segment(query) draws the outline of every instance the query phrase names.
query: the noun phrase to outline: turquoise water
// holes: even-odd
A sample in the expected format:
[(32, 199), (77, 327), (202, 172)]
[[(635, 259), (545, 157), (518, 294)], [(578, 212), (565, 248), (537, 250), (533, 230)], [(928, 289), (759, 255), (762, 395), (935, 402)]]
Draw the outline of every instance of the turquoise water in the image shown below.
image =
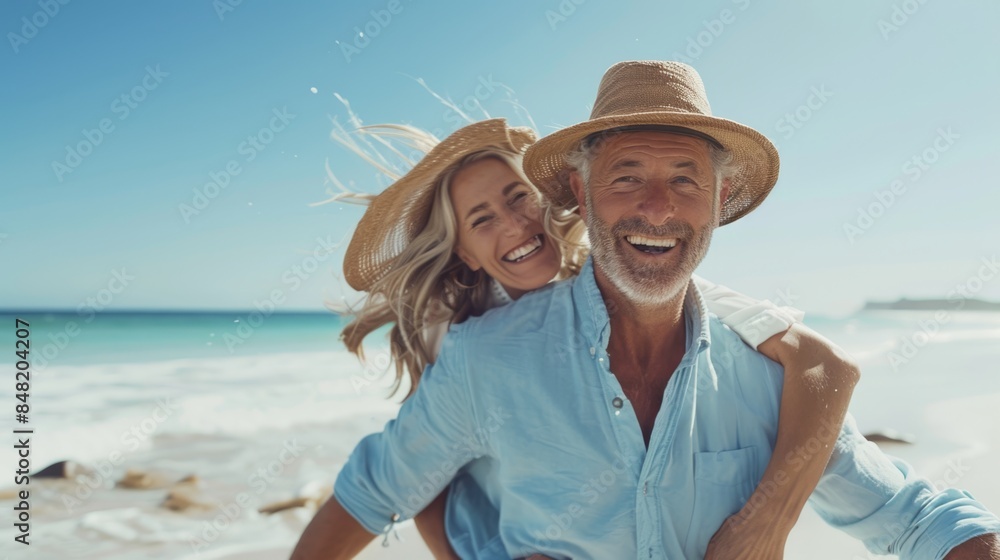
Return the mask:
[[(10, 358), (0, 357), (0, 363), (13, 362), (16, 317), (29, 322), (33, 365), (40, 369), (54, 365), (92, 365), (106, 363), (142, 363), (185, 358), (224, 358), (279, 353), (344, 351), (338, 335), (347, 323), (347, 318), (331, 312), (276, 313), (265, 317), (255, 312), (107, 312), (89, 316), (72, 312), (0, 312), (0, 356), (10, 353)], [(934, 324), (934, 312), (906, 311), (868, 311), (840, 319), (807, 314), (806, 323), (855, 355), (870, 371), (898, 373), (907, 370), (909, 363), (892, 368), (888, 358), (891, 351), (900, 351), (906, 340), (923, 330), (922, 325)], [(978, 348), (973, 354), (995, 347), (1000, 338), (1000, 313), (982, 312), (948, 313), (948, 320), (928, 339), (931, 346), (944, 341), (964, 340)], [(384, 345), (384, 330), (368, 338), (371, 344)]]
[(276, 313), (264, 318), (257, 313), (219, 312), (189, 313), (139, 312), (104, 313), (93, 315), (83, 315), (71, 312), (53, 313), (6, 313), (0, 313), (0, 352), (14, 348), (16, 318), (28, 321), (33, 365), (40, 369), (54, 365), (79, 365), (105, 363), (146, 362), (182, 358), (204, 358), (241, 356), (280, 352), (339, 350), (344, 348), (337, 337), (347, 322), (341, 316), (328, 312), (304, 313)]

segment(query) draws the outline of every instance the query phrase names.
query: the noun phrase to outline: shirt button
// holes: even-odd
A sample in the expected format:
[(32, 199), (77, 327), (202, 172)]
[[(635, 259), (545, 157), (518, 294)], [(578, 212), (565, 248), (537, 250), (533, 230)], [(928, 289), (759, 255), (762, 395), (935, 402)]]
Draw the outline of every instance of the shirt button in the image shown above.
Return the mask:
[(617, 409), (621, 409), (623, 406), (623, 399), (619, 397), (615, 397), (612, 401), (612, 405)]

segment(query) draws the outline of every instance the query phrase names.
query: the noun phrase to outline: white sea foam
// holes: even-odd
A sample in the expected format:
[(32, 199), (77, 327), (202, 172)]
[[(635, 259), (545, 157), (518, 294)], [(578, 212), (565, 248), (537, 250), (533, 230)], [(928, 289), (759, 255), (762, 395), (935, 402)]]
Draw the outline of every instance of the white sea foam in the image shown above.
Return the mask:
[[(385, 398), (388, 375), (367, 377), (355, 357), (346, 352), (319, 352), (315, 353), (286, 353), (220, 358), (181, 359), (148, 363), (131, 363), (49, 367), (44, 377), (36, 376), (32, 387), (33, 461), (38, 466), (65, 459), (90, 462), (108, 458), (114, 451), (127, 456), (150, 448), (156, 437), (185, 435), (250, 436), (262, 430), (287, 430), (301, 424), (327, 424), (375, 411), (394, 411), (397, 405)], [(3, 450), (9, 461), (15, 459), (10, 449)]]

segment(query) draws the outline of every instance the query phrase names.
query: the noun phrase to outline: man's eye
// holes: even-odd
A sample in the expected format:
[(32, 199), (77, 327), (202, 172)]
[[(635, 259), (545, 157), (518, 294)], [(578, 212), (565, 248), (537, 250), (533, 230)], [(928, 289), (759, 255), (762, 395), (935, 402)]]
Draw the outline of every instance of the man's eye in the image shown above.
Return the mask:
[(632, 183), (639, 182), (639, 178), (632, 176), (624, 176), (614, 179), (613, 183), (625, 182), (623, 183)]
[(692, 179), (688, 177), (684, 176), (679, 176), (674, 179), (674, 182), (690, 183), (694, 183), (696, 182)]

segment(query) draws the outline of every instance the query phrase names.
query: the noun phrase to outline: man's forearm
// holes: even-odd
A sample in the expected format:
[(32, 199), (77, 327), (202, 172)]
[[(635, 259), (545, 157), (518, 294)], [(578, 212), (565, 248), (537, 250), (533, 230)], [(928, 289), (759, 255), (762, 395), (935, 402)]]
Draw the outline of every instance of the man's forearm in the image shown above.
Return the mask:
[(945, 560), (1000, 560), (1000, 535), (994, 533), (977, 537), (965, 542), (951, 550), (945, 557)]
[(291, 560), (344, 560), (352, 558), (361, 552), (375, 536), (366, 529), (345, 510), (333, 496), (320, 509), (306, 528), (291, 556)]

